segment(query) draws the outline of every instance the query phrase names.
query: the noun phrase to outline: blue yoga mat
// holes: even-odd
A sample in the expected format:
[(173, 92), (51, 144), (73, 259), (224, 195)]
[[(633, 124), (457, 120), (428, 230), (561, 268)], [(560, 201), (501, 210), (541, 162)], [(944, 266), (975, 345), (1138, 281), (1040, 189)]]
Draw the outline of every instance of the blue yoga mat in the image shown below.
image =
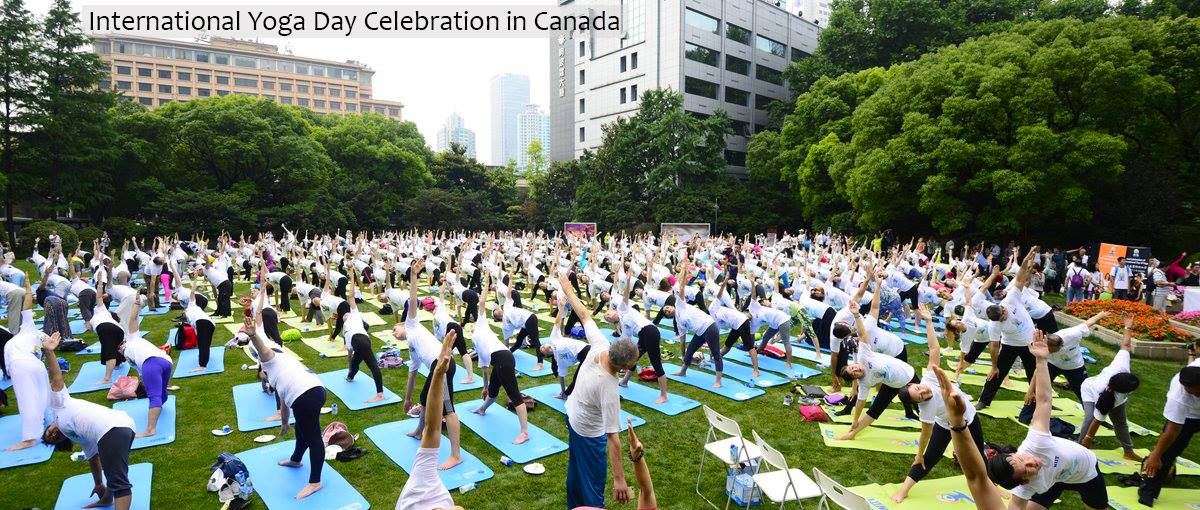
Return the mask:
[[(522, 393), (531, 397), (545, 405), (566, 415), (565, 400), (556, 398), (560, 391), (559, 385), (556, 382), (535, 387), (522, 389)], [(634, 427), (641, 426), (647, 422), (643, 419), (629, 413), (622, 409), (619, 420), (622, 432), (627, 429), (627, 419), (632, 419)]]
[(181, 351), (178, 359), (175, 363), (175, 368), (172, 378), (182, 378), (214, 374), (224, 372), (224, 362), (226, 349), (222, 346), (210, 347), (210, 357), (206, 370), (200, 371), (192, 371), (199, 366), (199, 349), (189, 349)]
[[(789, 370), (785, 361), (773, 358), (759, 353), (758, 360), (760, 369), (779, 374), (788, 379), (802, 379), (820, 374), (820, 371), (798, 363), (794, 362)], [(751, 363), (749, 353), (735, 348), (726, 354), (724, 358), (727, 362), (731, 360), (747, 364)], [(728, 368), (726, 368), (726, 373), (729, 374)]]
[(238, 458), (242, 460), (250, 474), (250, 479), (266, 507), (275, 510), (347, 510), (351, 509), (366, 510), (370, 505), (361, 494), (344, 479), (336, 469), (336, 463), (325, 462), (321, 473), (322, 489), (301, 500), (293, 499), (308, 481), (309, 471), (307, 452), (302, 461), (306, 464), (301, 467), (286, 467), (278, 465), (279, 461), (291, 456), (294, 448), (294, 440), (288, 440), (237, 453)]
[(481, 416), (472, 412), (482, 404), (482, 399), (455, 404), (455, 409), (461, 423), (504, 454), (517, 463), (527, 463), (539, 458), (565, 451), (567, 447), (566, 443), (556, 438), (532, 423), (528, 425), (529, 440), (519, 445), (513, 445), (512, 441), (520, 432), (519, 421), (516, 415), (497, 403), (488, 408), (486, 416)]
[(742, 382), (725, 377), (720, 388), (712, 387), (716, 380), (714, 374), (705, 372), (694, 366), (690, 368), (685, 376), (674, 375), (682, 368), (680, 366), (664, 362), (663, 367), (671, 380), (681, 382), (734, 400), (743, 401), (765, 394), (762, 389), (748, 386)]
[[(78, 510), (84, 506), (96, 501), (96, 497), (91, 495), (94, 485), (93, 476), (90, 472), (73, 476), (63, 481), (54, 510)], [(153, 470), (152, 463), (140, 463), (129, 466), (128, 478), (132, 486), (132, 494), (130, 510), (150, 510), (151, 488)], [(113, 509), (111, 505), (100, 509)]]
[[(156, 435), (149, 437), (143, 437), (135, 438), (131, 448), (137, 449), (166, 444), (174, 442), (176, 433), (176, 399), (175, 395), (169, 395), (162, 408), (156, 427)], [(138, 399), (118, 402), (113, 405), (113, 409), (126, 412), (134, 420), (135, 428), (135, 433), (139, 433), (145, 429), (148, 420), (149, 404), (149, 399)]]
[[(780, 386), (789, 383), (788, 379), (772, 372), (760, 369), (758, 377), (752, 377), (753, 371), (751, 366), (742, 365), (738, 363), (734, 363), (725, 358), (723, 365), (723, 375), (762, 388)], [(713, 366), (706, 364), (704, 368), (711, 370)], [(766, 356), (760, 356), (761, 359)], [(734, 349), (730, 352), (738, 350)]]
[(333, 392), (345, 405), (349, 410), (358, 410), (398, 403), (402, 400), (391, 390), (384, 387), (384, 399), (376, 402), (369, 403), (365, 402), (376, 395), (375, 384), (370, 372), (360, 370), (353, 381), (346, 381), (348, 369), (342, 369), (334, 371), (317, 374), (326, 389)]
[[(259, 383), (248, 383), (232, 387), (235, 411), (237, 418), (237, 431), (244, 432), (280, 426), (281, 422), (277, 420), (267, 422), (266, 418), (275, 414), (277, 410), (275, 396), (263, 393)], [(290, 423), (294, 423), (294, 415), (289, 415)], [(213, 428), (220, 428), (222, 424), (213, 424)]]
[(924, 333), (920, 334), (913, 333), (901, 330), (891, 332), (907, 343), (918, 345), (928, 345), (928, 338)]
[(86, 347), (82, 350), (77, 352), (76, 355), (99, 355), (101, 352), (101, 346), (99, 342), (94, 342)]
[(170, 305), (164, 305), (157, 308), (152, 308), (144, 307), (139, 311), (139, 315), (142, 316), (159, 315), (167, 313), (170, 309)]
[[(385, 455), (399, 466), (408, 474), (411, 470), (417, 451), (420, 446), (420, 440), (406, 436), (416, 427), (417, 417), (406, 420), (386, 423), (369, 427), (363, 431)], [(468, 484), (475, 483), (492, 478), (495, 473), (475, 456), (463, 448), (460, 452), (463, 462), (448, 470), (439, 470), (438, 474), (445, 487), (451, 491)], [(451, 450), (450, 440), (443, 435), (439, 444), (439, 462), (448, 458)]]
[(81, 335), (87, 331), (86, 323), (81, 319), (76, 319), (69, 322), (69, 327), (72, 335)]
[(539, 377), (549, 375), (552, 373), (551, 364), (548, 360), (544, 362), (541, 370), (535, 371), (534, 368), (537, 362), (536, 356), (523, 350), (519, 350), (514, 353), (516, 370), (522, 374), (532, 377)]
[[(484, 382), (479, 374), (474, 374), (472, 383), (468, 384), (463, 382), (467, 375), (466, 369), (461, 365), (455, 364), (456, 368), (454, 384), (454, 392), (480, 389), (484, 386)], [(423, 365), (419, 368), (419, 373), (423, 376), (428, 377), (429, 373), (429, 369)]]
[(674, 416), (700, 406), (698, 401), (669, 392), (667, 402), (660, 404), (655, 403), (659, 396), (659, 390), (655, 387), (645, 385), (630, 381), (627, 387), (618, 387), (619, 394), (623, 398), (670, 416)]
[(68, 388), (71, 394), (76, 394), (109, 389), (111, 386), (111, 381), (115, 381), (120, 376), (128, 375), (129, 371), (129, 363), (122, 363), (116, 366), (111, 376), (110, 383), (101, 385), (96, 383), (104, 376), (105, 366), (98, 361), (90, 361), (81, 365), (74, 380)]
[(6, 390), (11, 387), (12, 387), (13, 384), (11, 379), (0, 379), (0, 390)]
[(32, 447), (12, 452), (2, 450), (21, 441), (21, 422), (19, 414), (0, 417), (0, 469), (31, 464), (40, 463), (50, 459), (54, 449), (52, 445), (45, 444), (39, 441)]
[(168, 331), (166, 337), (166, 344), (174, 346), (177, 333), (178, 333), (178, 328), (172, 326)]

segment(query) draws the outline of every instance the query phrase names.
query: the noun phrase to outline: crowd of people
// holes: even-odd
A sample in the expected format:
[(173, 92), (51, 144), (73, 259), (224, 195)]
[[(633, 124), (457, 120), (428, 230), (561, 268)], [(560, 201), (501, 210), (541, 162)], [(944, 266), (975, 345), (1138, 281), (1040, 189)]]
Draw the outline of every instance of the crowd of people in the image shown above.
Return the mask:
[[(396, 342), (407, 342), (410, 358), (403, 410), (421, 418), (409, 435), (422, 441), (397, 509), (456, 508), (435, 472), (461, 463), (459, 419), (454, 408), (457, 357), (471, 373), (474, 362), (483, 370), (482, 405), (473, 412), (485, 415), (503, 391), (520, 426), (512, 444), (529, 441), (527, 414), (513, 355), (522, 350), (553, 367), (565, 401), (569, 456), (565, 490), (568, 508), (603, 508), (610, 474), (612, 494), (620, 503), (634, 499), (624, 470), (619, 389), (646, 364), (658, 383), (658, 405), (672, 399), (662, 358), (680, 356), (680, 377), (701, 364), (715, 372), (714, 387), (723, 386), (723, 357), (735, 348), (747, 351), (753, 376), (759, 376), (759, 356), (777, 356), (790, 368), (805, 350), (828, 364), (834, 391), (846, 389), (854, 422), (840, 440), (853, 440), (898, 399), (907, 416), (922, 423), (917, 456), (892, 499), (902, 502), (953, 445), (979, 508), (999, 508), (995, 484), (1013, 491), (1010, 508), (1046, 509), (1065, 491), (1078, 492), (1088, 508), (1106, 508), (1105, 482), (1090, 448), (1100, 421), (1112, 422), (1127, 458), (1140, 460), (1130, 441), (1124, 406), (1141, 382), (1130, 366), (1130, 330), (1113, 362), (1097, 373), (1088, 372), (1080, 344), (1102, 315), (1064, 329), (1042, 293), (1064, 288), (1074, 296), (1076, 276), (1093, 281), (1085, 252), (975, 246), (938, 246), (919, 240), (888, 246), (821, 233), (766, 239), (548, 236), (538, 233), (401, 232), (300, 236), (284, 227), (281, 235), (157, 238), (144, 245), (132, 238), (118, 250), (53, 245), (45, 256), (33, 250), (34, 278), (12, 267), (12, 254), (0, 269), (0, 294), (7, 302), (9, 328), (1, 330), (4, 376), (12, 379), (21, 421), (21, 442), (2, 446), (12, 451), (47, 441), (63, 449), (80, 442), (96, 476), (97, 504), (129, 508), (128, 455), (134, 436), (153, 434), (172, 369), (171, 358), (141, 336), (139, 309), (173, 305), (197, 331), (199, 367), (205, 369), (217, 319), (233, 316), (235, 279), (256, 283), (241, 301), (248, 313), (237, 342), (251, 345), (259, 357), (259, 379), (276, 400), (284, 436), (294, 415), (295, 451), (279, 465), (302, 468), (307, 452), (308, 482), (294, 496), (300, 500), (320, 490), (324, 456), (319, 417), (327, 395), (320, 379), (281, 346), (280, 316), (289, 313), (329, 329), (329, 339), (343, 338), (351, 380), (364, 364), (377, 392), (368, 403), (385, 398), (382, 375), (359, 303), (375, 297), (397, 320), (391, 332)], [(69, 397), (53, 353), (71, 334), (66, 318), (72, 304), (99, 339), (107, 383), (122, 362), (135, 366), (146, 380), (151, 421), (138, 433), (126, 414)], [(1145, 461), (1140, 500), (1149, 506), (1158, 496), (1175, 461), (1200, 427), (1200, 362), (1194, 361), (1176, 374), (1165, 397), (1163, 433)], [(1029, 377), (1030, 432), (1015, 453), (986, 457), (980, 411), (988, 408), (1018, 363)], [(1086, 410), (1083, 431), (1067, 439), (1049, 434), (1051, 381), (1061, 375)], [(1200, 274), (1200, 264), (1180, 274), (1180, 259), (1163, 270), (1153, 261), (1143, 283), (1157, 307), (1159, 291)], [(629, 446), (642, 510), (657, 507), (643, 448), (629, 425)], [(1119, 263), (1103, 282), (1118, 300), (1139, 298), (1130, 289), (1139, 278)], [(989, 374), (980, 394), (972, 400), (959, 387), (963, 371), (973, 366)], [(928, 363), (914, 367), (903, 329), (924, 331)], [(437, 462), (443, 422), (451, 445), (449, 458)], [(950, 346), (961, 352), (950, 374), (940, 366)], [(544, 332), (537, 311), (544, 306), (553, 316), (553, 327)], [(45, 313), (41, 332), (33, 324), (35, 301)], [(417, 371), (429, 373), (418, 393)], [(987, 350), (991, 365), (979, 363)]]

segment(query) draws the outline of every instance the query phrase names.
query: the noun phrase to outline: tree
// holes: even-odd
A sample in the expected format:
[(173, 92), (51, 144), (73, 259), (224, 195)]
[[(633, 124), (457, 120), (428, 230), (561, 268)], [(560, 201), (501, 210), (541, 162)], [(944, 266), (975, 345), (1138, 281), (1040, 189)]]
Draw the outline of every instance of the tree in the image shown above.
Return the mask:
[(0, 0), (0, 76), (0, 101), (3, 107), (0, 118), (0, 161), (5, 179), (5, 213), (10, 247), (16, 244), (13, 216), (13, 190), (11, 185), (18, 153), (22, 149), (20, 139), (22, 135), (35, 127), (32, 123), (40, 108), (38, 90), (42, 78), (37, 67), (36, 57), (40, 50), (39, 28), (31, 13), (25, 9), (22, 0)]
[(546, 163), (545, 150), (540, 139), (535, 139), (531, 141), (526, 150), (528, 161), (525, 171), (526, 174), (534, 174), (546, 171)]

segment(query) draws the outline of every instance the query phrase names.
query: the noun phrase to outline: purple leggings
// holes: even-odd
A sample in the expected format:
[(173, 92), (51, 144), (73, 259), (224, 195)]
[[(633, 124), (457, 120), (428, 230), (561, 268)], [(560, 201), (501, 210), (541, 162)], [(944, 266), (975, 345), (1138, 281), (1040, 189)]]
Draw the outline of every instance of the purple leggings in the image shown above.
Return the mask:
[(159, 357), (150, 357), (144, 361), (140, 369), (149, 402), (149, 408), (162, 407), (167, 397), (167, 388), (172, 368), (171, 362)]

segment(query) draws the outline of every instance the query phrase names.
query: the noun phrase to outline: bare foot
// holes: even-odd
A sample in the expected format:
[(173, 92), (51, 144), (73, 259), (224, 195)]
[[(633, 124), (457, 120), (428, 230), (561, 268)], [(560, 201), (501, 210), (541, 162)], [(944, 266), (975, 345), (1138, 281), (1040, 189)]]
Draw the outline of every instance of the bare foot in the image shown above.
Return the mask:
[(541, 363), (537, 363), (533, 369), (533, 371), (538, 371), (542, 370), (543, 366), (543, 364)]
[(419, 438), (420, 434), (416, 431), (412, 431), (412, 432), (406, 434), (408, 437), (413, 438)]
[(627, 388), (629, 383), (628, 384), (628, 380), (624, 380), (620, 382), (619, 381), (618, 385), (623, 388)]
[(278, 413), (276, 413), (266, 418), (264, 421), (280, 421), (282, 416)]
[(480, 407), (472, 411), (474, 413), (478, 415), (482, 416), (486, 413), (485, 412), (484, 408)]
[(682, 370), (678, 372), (673, 375), (680, 376), (682, 376), (681, 377), (686, 375), (686, 371), (684, 370)]
[(156, 430), (152, 429), (148, 429), (144, 431), (139, 433), (134, 437), (151, 437), (155, 435), (156, 435)]
[(82, 508), (99, 508), (108, 507), (113, 505), (114, 497), (108, 496), (97, 501), (83, 506)]
[(371, 399), (367, 400), (366, 403), (372, 403), (376, 402), (381, 401), (385, 398), (383, 393), (377, 393), (376, 396)]
[(96, 385), (98, 385), (102, 386), (111, 384), (111, 379), (101, 379), (96, 381)]
[(462, 384), (473, 384), (474, 382), (474, 378), (472, 377), (468, 377), (459, 382)]
[(290, 458), (278, 461), (278, 465), (286, 467), (291, 467), (295, 468), (304, 466), (302, 462), (292, 461)]
[(1124, 457), (1126, 460), (1137, 461), (1139, 462), (1143, 460), (1141, 456), (1132, 451), (1124, 452)]
[(461, 457), (452, 456), (438, 466), (438, 470), (447, 470), (459, 465), (462, 461)]
[(318, 482), (319, 483), (311, 483), (307, 484), (296, 494), (295, 499), (303, 499), (316, 492), (322, 488), (322, 484)]
[(8, 448), (4, 451), (16, 451), (26, 449), (36, 445), (37, 441), (38, 440), (32, 439), (19, 442)]
[(656, 399), (654, 403), (657, 404), (663, 404), (667, 402), (668, 398), (666, 395), (663, 395)]
[(717, 382), (712, 385), (712, 388), (721, 388), (722, 386), (723, 385), (719, 382)]
[(189, 370), (192, 372), (199, 372), (207, 370), (207, 367), (196, 367)]
[(512, 441), (512, 444), (517, 445), (522, 444), (528, 441), (530, 436), (525, 432), (521, 432), (517, 437), (517, 438)]
[(899, 492), (890, 497), (893, 502), (897, 503), (901, 503), (907, 498), (907, 493)]
[(756, 378), (760, 376), (760, 371), (758, 370), (752, 370), (752, 378)]

